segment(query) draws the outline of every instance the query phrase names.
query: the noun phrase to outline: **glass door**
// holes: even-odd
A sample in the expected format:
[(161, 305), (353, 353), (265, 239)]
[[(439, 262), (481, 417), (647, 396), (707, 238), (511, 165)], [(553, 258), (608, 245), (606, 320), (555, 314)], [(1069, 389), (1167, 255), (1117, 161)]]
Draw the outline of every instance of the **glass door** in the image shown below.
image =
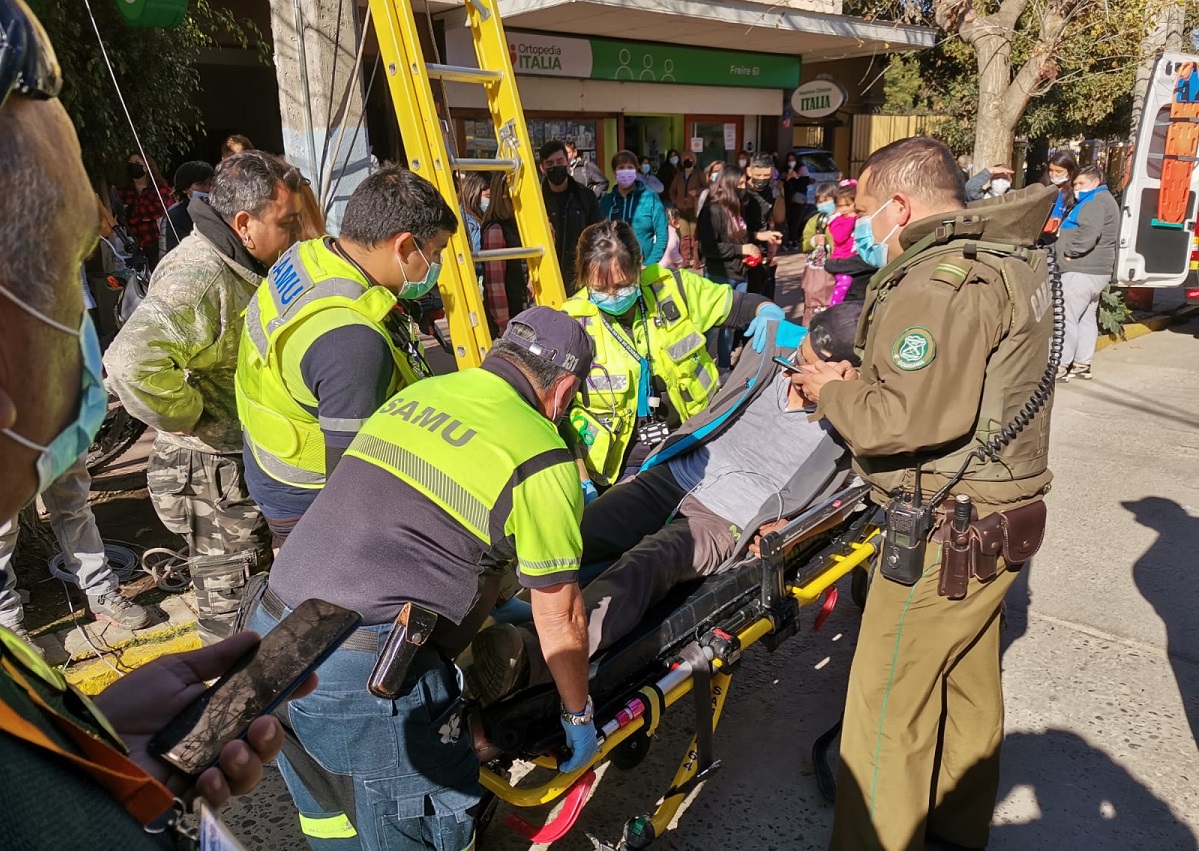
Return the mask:
[(697, 163), (701, 168), (714, 161), (735, 162), (737, 153), (744, 144), (743, 116), (687, 116), (685, 123), (687, 130), (687, 137), (684, 141), (686, 152), (695, 157)]

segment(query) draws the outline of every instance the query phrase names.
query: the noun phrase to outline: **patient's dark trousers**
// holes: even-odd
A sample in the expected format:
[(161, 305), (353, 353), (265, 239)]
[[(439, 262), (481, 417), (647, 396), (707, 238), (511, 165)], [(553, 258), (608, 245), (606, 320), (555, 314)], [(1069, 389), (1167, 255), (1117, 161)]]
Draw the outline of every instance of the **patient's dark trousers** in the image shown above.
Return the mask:
[(583, 590), (589, 621), (589, 649), (592, 654), (608, 646), (634, 629), (654, 605), (664, 599), (675, 585), (713, 573), (732, 555), (741, 531), (685, 493), (665, 466), (651, 469), (607, 491), (584, 511), (582, 526), (584, 563), (616, 559), (616, 563)]

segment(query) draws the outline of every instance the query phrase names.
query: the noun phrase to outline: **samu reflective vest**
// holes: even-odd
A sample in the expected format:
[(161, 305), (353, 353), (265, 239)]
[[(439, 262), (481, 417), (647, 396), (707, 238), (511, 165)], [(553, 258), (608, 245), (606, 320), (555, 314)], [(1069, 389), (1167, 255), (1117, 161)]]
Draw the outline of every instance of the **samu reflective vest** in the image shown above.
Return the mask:
[[(373, 327), (388, 342), (396, 367), (387, 395), (418, 380), (407, 353), (397, 347), (383, 321), (397, 304), (395, 294), (381, 286), (370, 285), (354, 265), (334, 253), (322, 239), (299, 243), (286, 252), (274, 266), (247, 309), (235, 380), (238, 412), (248, 444), (262, 470), (280, 482), (299, 488), (318, 489), (325, 484), (325, 443), (315, 410), (318, 402), (304, 384), (298, 366), (307, 347), (322, 334), (347, 324), (347, 310), (351, 312), (353, 322)], [(285, 369), (281, 348), (290, 340), (304, 349), (289, 352), (290, 369)], [(337, 430), (355, 431), (362, 423), (341, 423)]]
[(669, 401), (683, 421), (707, 408), (718, 386), (718, 369), (707, 351), (705, 332), (727, 320), (733, 304), (733, 288), (712, 282), (687, 270), (672, 271), (653, 264), (642, 271), (641, 286), (648, 315), (645, 324), (638, 317), (630, 331), (602, 313), (591, 301), (585, 288), (564, 303), (562, 310), (579, 320), (595, 343), (596, 356), (588, 380), (589, 405), (584, 406), (581, 395), (576, 398), (569, 415), (572, 429), (577, 432), (590, 478), (602, 487), (614, 483), (622, 472), (627, 451), (635, 435), (641, 365), (614, 336), (618, 333), (640, 353), (648, 352), (652, 374), (663, 381)]

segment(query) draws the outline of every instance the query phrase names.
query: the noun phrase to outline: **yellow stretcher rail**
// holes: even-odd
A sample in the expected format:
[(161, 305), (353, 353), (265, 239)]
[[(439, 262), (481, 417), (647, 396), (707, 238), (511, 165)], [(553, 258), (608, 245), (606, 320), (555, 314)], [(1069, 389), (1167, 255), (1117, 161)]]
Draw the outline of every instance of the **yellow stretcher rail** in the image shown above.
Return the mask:
[[(455, 211), (461, 208), (454, 182), (454, 172), (474, 171), (505, 172), (523, 247), (472, 253), (465, 226), (452, 238), (439, 283), (458, 367), (478, 366), (491, 342), (475, 267), (476, 260), (524, 259), (528, 265), (530, 281), (538, 303), (558, 308), (566, 297), (536, 166), (496, 0), (467, 0), (465, 6), (479, 68), (448, 66), (425, 61), (411, 3), (401, 0), (369, 0), (396, 115), (411, 170), (432, 182)], [(495, 159), (460, 159), (449, 148), (430, 82), (436, 80), (484, 85), (498, 145)]]
[[(485, 765), (480, 768), (480, 783), (510, 805), (523, 808), (536, 807), (552, 803), (565, 794), (586, 771), (604, 761), (616, 747), (644, 727), (647, 718), (643, 714), (606, 737), (592, 762), (567, 774), (557, 774), (544, 784), (533, 787), (517, 787)], [(875, 529), (862, 540), (848, 544), (848, 552), (832, 555), (824, 569), (804, 585), (787, 584), (787, 593), (802, 605), (813, 603), (829, 588), (855, 568), (862, 567), (875, 554), (881, 532)], [(712, 661), (713, 730), (719, 722), (733, 672), (724, 670), (719, 659)], [(662, 835), (689, 793), (690, 789), (664, 797), (650, 819), (656, 836)], [(762, 616), (739, 630), (737, 636), (744, 650), (775, 630), (769, 617)], [(671, 789), (687, 788), (686, 783), (700, 767), (694, 757), (698, 739), (693, 736), (671, 785)], [(665, 693), (663, 704), (667, 708), (691, 692), (695, 678), (689, 676)], [(540, 767), (554, 769), (556, 765), (546, 757), (533, 761)]]

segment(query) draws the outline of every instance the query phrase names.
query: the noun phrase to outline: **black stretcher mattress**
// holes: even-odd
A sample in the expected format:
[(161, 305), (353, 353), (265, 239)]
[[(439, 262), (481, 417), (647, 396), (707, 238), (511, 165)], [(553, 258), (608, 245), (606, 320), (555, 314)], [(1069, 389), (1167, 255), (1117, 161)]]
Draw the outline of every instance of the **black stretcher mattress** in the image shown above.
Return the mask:
[[(609, 719), (638, 689), (660, 678), (665, 671), (664, 663), (683, 645), (702, 636), (707, 629), (760, 598), (765, 563), (760, 559), (753, 558), (735, 569), (676, 587), (670, 596), (649, 613), (640, 628), (592, 659), (590, 667), (590, 691), (595, 705), (597, 721)], [(565, 741), (559, 721), (560, 700), (555, 686), (548, 684), (522, 690), (483, 710), (482, 720), (488, 741), (510, 755), (536, 755)], [(839, 533), (840, 527), (804, 543), (788, 556), (788, 576), (792, 576)]]

